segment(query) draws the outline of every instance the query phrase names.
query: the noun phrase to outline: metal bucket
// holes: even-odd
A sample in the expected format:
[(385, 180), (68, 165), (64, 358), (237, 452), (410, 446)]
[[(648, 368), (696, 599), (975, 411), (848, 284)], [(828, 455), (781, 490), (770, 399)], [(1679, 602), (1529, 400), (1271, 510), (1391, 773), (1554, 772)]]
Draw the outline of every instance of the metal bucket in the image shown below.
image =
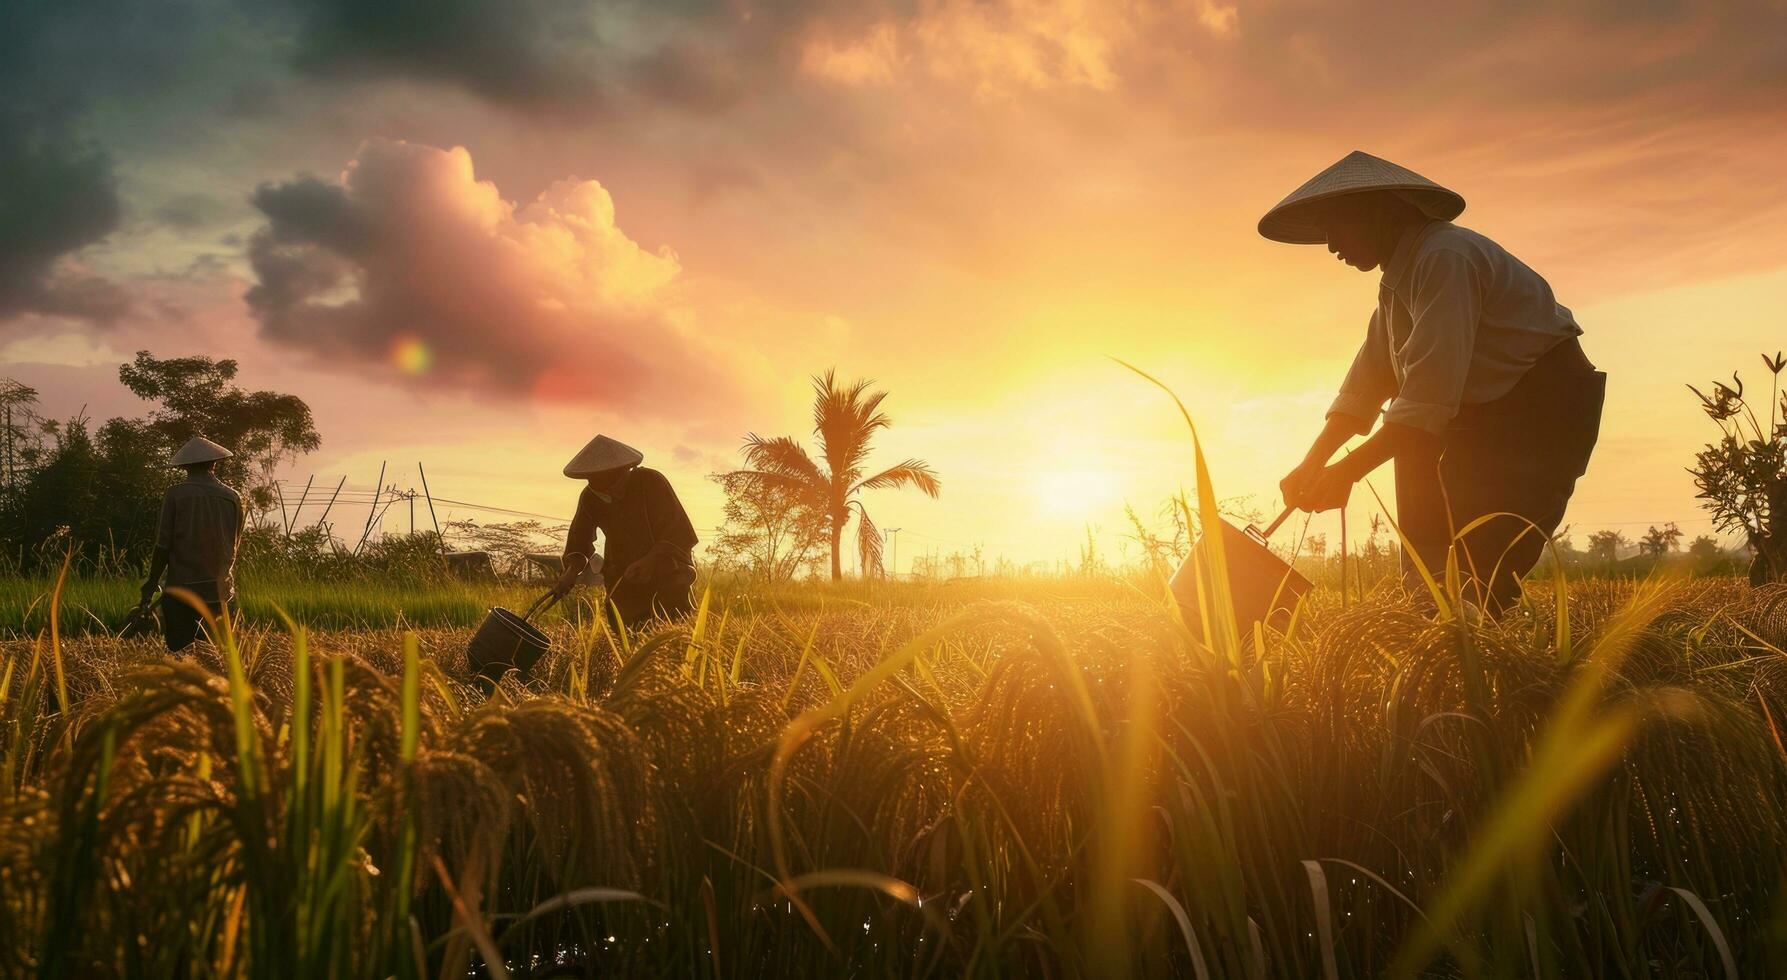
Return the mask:
[[(1219, 523), (1237, 631), (1244, 642), (1250, 637), (1257, 622), (1283, 630), (1288, 625), (1290, 614), (1300, 599), (1311, 587), (1310, 581), (1267, 547), (1265, 538), (1288, 516), (1288, 511), (1263, 532), (1251, 524), (1243, 531), (1224, 521)], [(1207, 549), (1201, 536), (1192, 552), (1170, 580), (1170, 587), (1194, 636), (1201, 636), (1203, 627), (1199, 603), (1199, 580)]]
[(161, 626), (153, 604), (150, 600), (143, 600), (130, 614), (117, 635), (122, 639), (128, 639), (146, 635), (152, 635), (161, 633)]
[(469, 663), (478, 677), (494, 682), (498, 680), (510, 669), (526, 674), (537, 661), (551, 649), (551, 638), (529, 622), (532, 616), (551, 606), (559, 598), (549, 591), (534, 602), (522, 616), (505, 608), (493, 606), (470, 642), (467, 652)]

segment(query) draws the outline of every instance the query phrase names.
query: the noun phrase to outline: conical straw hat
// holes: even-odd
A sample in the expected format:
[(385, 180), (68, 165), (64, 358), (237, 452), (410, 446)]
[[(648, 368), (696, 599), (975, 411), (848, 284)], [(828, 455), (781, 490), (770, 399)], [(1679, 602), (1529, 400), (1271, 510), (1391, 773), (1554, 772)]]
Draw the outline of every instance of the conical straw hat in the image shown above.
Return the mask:
[(1307, 205), (1347, 194), (1385, 190), (1397, 192), (1398, 196), (1430, 217), (1439, 220), (1451, 220), (1464, 210), (1465, 202), (1462, 196), (1410, 170), (1362, 151), (1355, 150), (1312, 178), (1273, 207), (1259, 222), (1258, 232), (1267, 239), (1294, 244), (1321, 244), (1327, 241), (1325, 229), (1314, 220)]
[(583, 448), (564, 468), (564, 474), (571, 478), (583, 478), (611, 470), (638, 465), (643, 461), (643, 453), (605, 435), (598, 435)]
[(173, 455), (170, 465), (176, 467), (186, 466), (230, 458), (235, 455), (230, 450), (201, 436), (196, 436), (185, 444)]

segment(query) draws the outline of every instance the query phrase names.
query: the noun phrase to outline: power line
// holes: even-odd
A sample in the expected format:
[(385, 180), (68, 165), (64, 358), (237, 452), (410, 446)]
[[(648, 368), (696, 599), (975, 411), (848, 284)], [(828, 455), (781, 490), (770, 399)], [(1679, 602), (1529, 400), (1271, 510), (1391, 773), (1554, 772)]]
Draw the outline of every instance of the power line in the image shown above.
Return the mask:
[[(505, 516), (536, 519), (569, 524), (572, 518), (472, 502), (437, 496), (432, 496), (433, 502), (477, 511)], [(340, 497), (341, 503), (366, 505), (375, 502), (382, 502), (392, 491), (366, 488), (343, 488)], [(283, 487), (302, 486), (294, 481), (276, 481)], [(396, 491), (400, 496), (410, 494), (416, 491)]]
[(447, 504), (486, 512), (519, 517), (526, 517), (553, 521), (561, 523), (569, 523), (573, 518), (551, 515), (541, 514), (506, 508), (502, 508), (460, 501), (442, 497), (434, 497), (434, 502)]

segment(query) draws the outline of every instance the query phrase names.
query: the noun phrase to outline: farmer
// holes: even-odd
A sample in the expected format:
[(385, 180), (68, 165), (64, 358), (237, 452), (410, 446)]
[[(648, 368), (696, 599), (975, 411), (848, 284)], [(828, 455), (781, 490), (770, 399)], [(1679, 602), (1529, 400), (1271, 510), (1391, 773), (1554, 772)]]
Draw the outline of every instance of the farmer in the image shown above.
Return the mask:
[(566, 477), (587, 480), (568, 533), (561, 576), (553, 590), (560, 597), (570, 591), (592, 554), (596, 530), (604, 534), (603, 568), (608, 577), (608, 598), (620, 620), (616, 625), (632, 628), (654, 617), (673, 618), (687, 613), (691, 607), (691, 589), (695, 576), (692, 551), (699, 538), (668, 480), (658, 471), (640, 466), (642, 453), (606, 436), (598, 435), (564, 467)]
[[(1479, 518), (1504, 513), (1463, 534), (1455, 557), (1469, 597), (1494, 616), (1518, 599), (1520, 577), (1533, 567), (1558, 524), (1597, 439), (1606, 379), (1587, 359), (1577, 339), (1582, 332), (1569, 309), (1559, 304), (1546, 280), (1490, 239), (1450, 222), (1466, 207), (1462, 196), (1393, 163), (1356, 150), (1295, 190), (1262, 218), (1258, 230), (1267, 239), (1296, 244), (1324, 244), (1341, 260), (1363, 272), (1383, 270), (1367, 334), (1307, 455), (1280, 483), (1285, 503), (1311, 512), (1344, 507), (1354, 483), (1393, 458), (1405, 586), (1425, 594), (1415, 559), (1440, 581), (1454, 537)], [(1331, 459), (1351, 436), (1369, 434), (1381, 411), (1384, 423), (1350, 454)]]
[[(224, 614), (224, 604), (234, 600), (233, 567), (243, 527), (239, 494), (212, 475), (216, 462), (233, 457), (233, 452), (203, 437), (193, 437), (172, 456), (171, 465), (186, 470), (187, 479), (169, 488), (164, 495), (148, 578), (141, 590), (143, 608), (149, 605), (165, 571), (169, 589), (177, 587), (198, 595), (215, 617)], [(202, 627), (202, 616), (185, 598), (164, 593), (161, 600), (162, 627), (168, 651), (179, 652), (192, 644)]]

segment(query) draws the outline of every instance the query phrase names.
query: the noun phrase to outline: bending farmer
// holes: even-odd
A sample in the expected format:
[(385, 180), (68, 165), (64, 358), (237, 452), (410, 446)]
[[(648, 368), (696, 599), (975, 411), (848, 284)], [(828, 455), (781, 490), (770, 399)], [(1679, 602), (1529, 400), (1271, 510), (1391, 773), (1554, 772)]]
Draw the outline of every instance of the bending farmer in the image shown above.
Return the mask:
[[(242, 533), (243, 523), (239, 494), (212, 475), (216, 462), (234, 456), (231, 451), (202, 437), (194, 437), (174, 454), (170, 465), (187, 470), (187, 479), (169, 488), (163, 497), (156, 542), (148, 577), (141, 590), (143, 605), (148, 606), (165, 571), (169, 588), (180, 587), (198, 595), (215, 617), (224, 614), (224, 604), (234, 600), (233, 566)], [(179, 652), (193, 643), (203, 623), (200, 613), (184, 599), (163, 593), (160, 618), (168, 651)]]
[[(1297, 189), (1261, 218), (1258, 231), (1268, 239), (1295, 244), (1325, 244), (1339, 259), (1363, 272), (1382, 269), (1378, 300), (1362, 344), (1308, 456), (1280, 482), (1286, 504), (1314, 512), (1344, 507), (1353, 484), (1392, 458), (1406, 584), (1424, 592), (1412, 561), (1415, 556), (1439, 579), (1455, 536), (1480, 517), (1501, 513), (1458, 539), (1457, 565), (1467, 582), (1465, 593), (1495, 615), (1518, 599), (1520, 577), (1532, 568), (1561, 521), (1576, 481), (1584, 473), (1598, 434), (1606, 377), (1587, 360), (1577, 339), (1582, 331), (1542, 277), (1485, 236), (1450, 223), (1466, 206), (1462, 196), (1395, 164), (1356, 150)], [(1381, 410), (1384, 423), (1361, 446), (1339, 460), (1329, 460), (1351, 436), (1369, 434)]]
[(698, 540), (688, 516), (666, 478), (660, 472), (640, 466), (642, 453), (606, 436), (597, 435), (563, 470), (567, 477), (586, 480), (567, 536), (563, 572), (553, 591), (562, 596), (570, 591), (592, 554), (595, 531), (604, 533), (603, 570), (608, 582), (608, 599), (623, 626), (630, 628), (654, 617), (672, 618), (686, 614), (691, 608), (691, 590), (695, 577), (692, 551)]

